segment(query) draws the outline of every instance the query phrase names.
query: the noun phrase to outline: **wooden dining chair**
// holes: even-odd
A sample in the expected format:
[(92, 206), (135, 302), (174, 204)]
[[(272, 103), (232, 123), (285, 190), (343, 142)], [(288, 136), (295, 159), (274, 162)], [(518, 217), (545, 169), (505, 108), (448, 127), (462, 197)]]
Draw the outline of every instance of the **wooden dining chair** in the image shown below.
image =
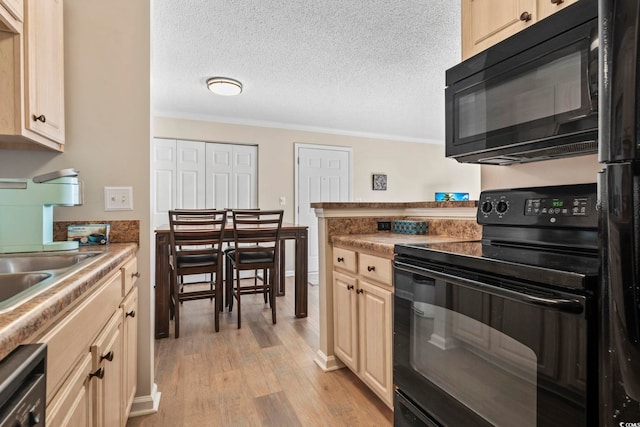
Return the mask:
[[(229, 311), (232, 311), (234, 298), (237, 302), (238, 329), (241, 327), (241, 295), (261, 293), (267, 296), (272, 312), (272, 322), (276, 324), (276, 289), (278, 282), (278, 269), (280, 241), (280, 231), (282, 226), (283, 210), (233, 210), (233, 225), (234, 248), (226, 253), (227, 266), (226, 287), (229, 299)], [(240, 272), (246, 270), (265, 270), (271, 273), (260, 283), (253, 281), (242, 281)]]
[[(180, 305), (184, 301), (208, 298), (214, 300), (216, 309), (214, 313), (215, 332), (219, 331), (219, 313), (222, 308), (222, 297), (223, 293), (222, 272), (223, 263), (222, 249), (226, 220), (226, 211), (214, 210), (169, 210), (170, 236), (170, 261), (171, 281), (170, 314), (174, 321), (174, 330), (175, 338), (179, 338)], [(199, 280), (188, 283), (184, 281), (184, 277), (190, 275), (204, 275), (210, 279), (205, 281)], [(197, 291), (188, 289), (197, 287)]]

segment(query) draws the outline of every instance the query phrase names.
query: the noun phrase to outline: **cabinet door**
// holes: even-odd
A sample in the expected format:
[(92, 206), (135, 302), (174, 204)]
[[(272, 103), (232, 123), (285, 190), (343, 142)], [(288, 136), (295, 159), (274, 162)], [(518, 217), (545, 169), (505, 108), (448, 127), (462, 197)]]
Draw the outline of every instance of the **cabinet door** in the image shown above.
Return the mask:
[(333, 286), (334, 343), (334, 352), (342, 362), (356, 372), (358, 371), (358, 326), (356, 285), (358, 281), (354, 278), (334, 271)]
[(91, 354), (87, 352), (73, 371), (56, 397), (47, 408), (46, 420), (47, 426), (54, 427), (89, 427), (93, 426), (92, 405), (91, 393), (94, 382), (90, 377), (91, 367), (92, 361)]
[(102, 368), (103, 370), (96, 383), (96, 391), (94, 395), (94, 420), (96, 427), (112, 427), (124, 425), (125, 420), (122, 413), (123, 371), (123, 341), (122, 337), (123, 317), (122, 311), (118, 309), (91, 347), (92, 359), (92, 368), (94, 372)]
[(123, 371), (123, 380), (124, 392), (122, 393), (123, 399), (123, 415), (125, 419), (128, 417), (135, 395), (137, 388), (137, 332), (138, 320), (137, 316), (138, 306), (138, 290), (135, 286), (123, 301), (122, 305), (124, 314), (123, 341), (124, 346), (123, 351), (124, 356)]
[(360, 346), (360, 374), (363, 379), (387, 404), (391, 404), (393, 397), (392, 366), (392, 292), (381, 287), (360, 280), (359, 287), (360, 292), (358, 299)]
[(537, 17), (536, 6), (536, 0), (515, 0), (511, 1), (497, 0), (462, 0), (462, 60), (466, 59), (520, 31), (536, 22)]
[(23, 0), (0, 0), (0, 6), (4, 6), (18, 21), (23, 21), (23, 17), (24, 5)]
[(63, 0), (26, 0), (26, 15), (25, 20), (26, 41), (25, 45), (26, 55), (25, 98), (27, 102), (25, 124), (27, 128), (38, 134), (61, 144), (64, 143), (65, 130), (64, 99), (64, 66), (63, 43)]
[(538, 20), (543, 19), (560, 10), (572, 4), (577, 2), (579, 0), (537, 0), (537, 4)]

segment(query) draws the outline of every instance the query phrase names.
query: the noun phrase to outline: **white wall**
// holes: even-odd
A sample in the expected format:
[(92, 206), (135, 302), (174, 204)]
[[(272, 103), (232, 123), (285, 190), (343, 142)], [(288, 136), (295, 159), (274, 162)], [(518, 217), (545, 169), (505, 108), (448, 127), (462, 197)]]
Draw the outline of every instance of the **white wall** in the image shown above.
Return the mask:
[[(138, 264), (142, 276), (139, 280), (139, 364), (138, 395), (149, 395), (153, 382), (153, 351), (151, 306), (150, 225), (150, 8), (150, 0), (117, 0), (105, 1), (65, 0), (64, 6), (66, 143), (65, 152), (61, 154), (32, 151), (0, 151), (0, 177), (30, 177), (43, 172), (72, 167), (80, 170), (80, 179), (84, 181), (84, 206), (54, 208), (54, 220), (138, 219), (141, 225)], [(135, 211), (117, 212), (103, 212), (103, 186), (133, 186)]]
[[(469, 192), (472, 199), (478, 199), (480, 186), (480, 167), (476, 165), (463, 165), (444, 157), (444, 145), (424, 144), (302, 131), (159, 117), (154, 117), (153, 137), (245, 144), (257, 144), (259, 153), (258, 198), (260, 207), (280, 209), (279, 197), (286, 196), (285, 216), (287, 221), (294, 221), (294, 178), (295, 143), (302, 143), (353, 147), (353, 200), (370, 201), (433, 201), (435, 191)], [(388, 191), (373, 191), (371, 181), (373, 173), (386, 173), (388, 178)]]
[(596, 182), (597, 174), (602, 168), (597, 159), (597, 154), (584, 156), (507, 166), (482, 166), (481, 182), (483, 190), (488, 189), (512, 188), (532, 186), (540, 186)]

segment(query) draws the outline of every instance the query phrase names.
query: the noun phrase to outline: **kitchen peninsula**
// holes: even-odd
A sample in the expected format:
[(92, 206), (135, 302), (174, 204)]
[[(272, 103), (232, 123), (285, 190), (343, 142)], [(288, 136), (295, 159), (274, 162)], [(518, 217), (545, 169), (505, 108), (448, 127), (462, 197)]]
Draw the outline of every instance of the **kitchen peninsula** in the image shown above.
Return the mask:
[[(318, 227), (320, 306), (320, 346), (315, 361), (325, 371), (331, 371), (347, 366), (367, 384), (388, 406), (392, 407), (392, 325), (391, 310), (393, 290), (392, 275), (392, 262), (395, 244), (409, 242), (432, 243), (454, 241), (478, 240), (481, 236), (481, 228), (475, 220), (477, 201), (459, 202), (416, 202), (398, 203), (324, 202), (311, 204), (318, 218)], [(395, 220), (427, 221), (428, 227), (427, 234), (419, 235), (401, 234), (378, 230), (380, 222), (391, 222)]]

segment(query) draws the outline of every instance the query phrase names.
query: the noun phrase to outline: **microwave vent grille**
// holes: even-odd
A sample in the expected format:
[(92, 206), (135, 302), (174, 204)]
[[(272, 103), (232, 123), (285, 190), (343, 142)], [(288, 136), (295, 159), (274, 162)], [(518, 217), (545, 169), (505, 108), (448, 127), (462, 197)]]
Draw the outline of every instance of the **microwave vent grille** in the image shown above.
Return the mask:
[(505, 165), (538, 161), (552, 159), (560, 157), (564, 157), (596, 153), (598, 146), (597, 141), (593, 140), (569, 144), (516, 153), (512, 154), (495, 156), (481, 159), (477, 163), (499, 165)]

